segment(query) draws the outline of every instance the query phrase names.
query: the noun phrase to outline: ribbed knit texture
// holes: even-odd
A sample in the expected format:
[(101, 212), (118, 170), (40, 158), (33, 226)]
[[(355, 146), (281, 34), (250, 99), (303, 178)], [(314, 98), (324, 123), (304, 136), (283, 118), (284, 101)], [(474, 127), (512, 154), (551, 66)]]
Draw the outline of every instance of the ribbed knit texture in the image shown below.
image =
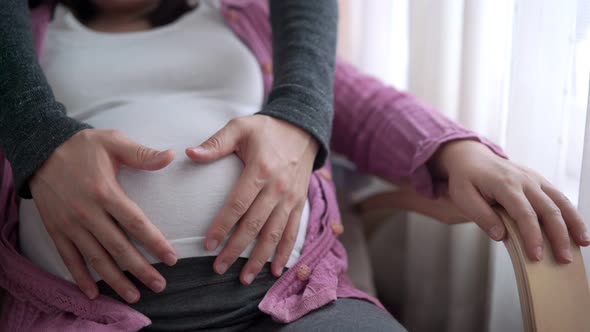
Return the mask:
[(77, 132), (90, 126), (71, 119), (66, 115), (64, 106), (56, 101), (39, 65), (34, 45), (31, 21), (26, 1), (18, 0), (1, 0), (0, 5), (0, 39), (2, 46), (0, 50), (0, 144), (13, 168), (15, 185), (21, 196), (29, 199), (31, 195), (26, 182), (30, 177), (47, 159), (55, 149)]
[(312, 1), (290, 0), (270, 0), (270, 7), (273, 48), (273, 70), (274, 82), (268, 98), (268, 103), (260, 113), (279, 118), (303, 128), (320, 142), (320, 147), (314, 163), (314, 170), (322, 167), (327, 157), (333, 114), (333, 86), (337, 33), (337, 0)]

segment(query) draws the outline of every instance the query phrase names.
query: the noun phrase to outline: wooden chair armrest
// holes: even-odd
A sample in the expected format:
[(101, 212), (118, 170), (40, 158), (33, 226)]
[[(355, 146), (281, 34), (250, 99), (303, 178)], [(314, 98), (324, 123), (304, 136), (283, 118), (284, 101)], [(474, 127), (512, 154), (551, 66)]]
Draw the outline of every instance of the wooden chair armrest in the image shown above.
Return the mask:
[(570, 246), (573, 256), (573, 262), (569, 264), (558, 264), (553, 255), (549, 241), (543, 232), (545, 249), (543, 261), (539, 262), (533, 262), (527, 257), (523, 240), (513, 219), (503, 210), (497, 210), (507, 229), (508, 235), (504, 243), (510, 255), (517, 280), (520, 301), (524, 327), (526, 331), (590, 331), (590, 291), (588, 285), (588, 280), (580, 248), (570, 239)]
[[(526, 256), (523, 240), (519, 233), (515, 221), (502, 209), (498, 207), (497, 212), (506, 226), (507, 234), (504, 243), (511, 258), (517, 281), (523, 321), (525, 331), (551, 332), (556, 331), (590, 331), (590, 290), (582, 256), (579, 248), (570, 238), (570, 244), (573, 256), (573, 262), (566, 265), (557, 263), (552, 253), (550, 244), (543, 232), (545, 246), (544, 257), (541, 262), (533, 262)], [(383, 221), (387, 215), (399, 210), (413, 211), (430, 217), (448, 224), (454, 224), (468, 221), (458, 210), (449, 199), (430, 200), (420, 196), (412, 190), (407, 187), (395, 192), (389, 192), (373, 195), (356, 204), (355, 208), (363, 220), (374, 219), (377, 214)]]

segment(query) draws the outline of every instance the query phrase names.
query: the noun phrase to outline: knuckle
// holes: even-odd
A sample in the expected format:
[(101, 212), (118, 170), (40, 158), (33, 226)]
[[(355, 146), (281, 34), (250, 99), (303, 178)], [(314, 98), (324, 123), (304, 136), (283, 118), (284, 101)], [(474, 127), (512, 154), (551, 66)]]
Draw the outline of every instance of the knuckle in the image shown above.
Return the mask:
[(71, 208), (70, 212), (72, 217), (64, 219), (64, 226), (69, 225), (67, 226), (72, 226), (77, 223), (81, 221), (86, 221), (90, 219), (90, 215), (87, 208), (81, 204), (74, 204)]
[(288, 193), (290, 193), (289, 190), (289, 181), (285, 178), (279, 178), (275, 183), (275, 189), (278, 195), (284, 195)]
[(296, 206), (293, 210), (291, 209), (286, 205), (279, 205), (281, 206), (277, 207), (278, 211), (277, 210), (278, 216), (278, 218), (281, 218), (284, 226), (285, 225), (286, 225), (290, 216), (291, 213), (295, 213), (295, 209), (297, 209), (297, 207)]
[(290, 251), (292, 245), (295, 243), (296, 239), (296, 234), (289, 232), (287, 232), (282, 235), (282, 239), (285, 243), (289, 250)]
[(539, 218), (538, 217), (535, 211), (531, 208), (523, 208), (525, 209), (520, 209), (517, 214), (517, 217), (521, 220), (536, 220)]
[(562, 218), (562, 213), (560, 209), (558, 207), (554, 206), (549, 208), (544, 212), (544, 217), (549, 218)]
[(299, 202), (300, 196), (298, 192), (294, 191), (288, 191), (286, 194), (285, 198), (287, 203), (290, 205), (295, 205)]
[(265, 263), (266, 265), (266, 259), (265, 261), (264, 257), (256, 256), (251, 256), (249, 259), (249, 263), (251, 266), (252, 270), (256, 270), (253, 272), (257, 272), (260, 271), (260, 270)]
[(247, 235), (251, 238), (256, 238), (262, 225), (262, 221), (259, 219), (252, 219), (244, 224), (244, 230)]
[(207, 139), (202, 145), (209, 149), (218, 150), (223, 146), (223, 141), (222, 135), (218, 134), (216, 134)]
[(243, 250), (244, 249), (236, 246), (229, 246), (224, 249), (225, 251), (225, 259), (233, 260), (237, 258), (242, 252)]
[(529, 169), (522, 169), (519, 173), (520, 180), (523, 181), (528, 185), (533, 185), (538, 184), (539, 180), (539, 176), (535, 173)]
[(147, 147), (142, 145), (138, 145), (135, 152), (136, 154), (136, 160), (141, 162), (149, 160), (151, 155), (152, 150)]
[(245, 214), (248, 208), (248, 207), (245, 202), (239, 199), (236, 199), (231, 202), (229, 207), (231, 212), (234, 216), (236, 216), (240, 217)]
[(504, 184), (505, 187), (513, 188), (518, 187), (518, 188), (522, 187), (523, 183), (523, 179), (518, 175), (512, 173), (508, 173), (503, 175), (499, 178), (499, 183)]
[(105, 202), (109, 200), (112, 196), (111, 193), (111, 189), (109, 185), (105, 182), (100, 181), (100, 182), (95, 183), (92, 187), (91, 191), (93, 196), (94, 197), (100, 202)]
[(142, 233), (142, 231), (146, 228), (144, 219), (140, 215), (136, 214), (135, 214), (131, 216), (127, 222), (126, 228), (133, 234), (137, 234)]
[(128, 248), (126, 244), (122, 242), (117, 241), (111, 244), (110, 252), (111, 254), (114, 258), (119, 260), (126, 256), (128, 249), (127, 251)]
[(77, 262), (73, 260), (65, 258), (63, 260), (66, 267), (69, 272), (72, 273), (72, 276), (76, 276), (79, 278), (82, 273), (81, 272), (83, 267)]
[(104, 264), (105, 263), (105, 259), (101, 256), (97, 255), (92, 255), (87, 258), (87, 260), (89, 265), (94, 269), (98, 271)]
[(555, 203), (567, 205), (572, 205), (572, 204), (569, 198), (562, 192), (558, 192), (556, 199), (557, 202)]
[(214, 227), (212, 231), (212, 235), (217, 238), (224, 238), (228, 235), (231, 230), (231, 226), (223, 223), (220, 223)]
[(273, 177), (274, 171), (274, 167), (271, 162), (265, 161), (264, 160), (259, 163), (259, 172), (258, 177), (262, 180), (267, 180)]
[(281, 241), (282, 237), (282, 232), (279, 230), (274, 230), (270, 232), (269, 232), (267, 236), (268, 242), (269, 242), (275, 246)]

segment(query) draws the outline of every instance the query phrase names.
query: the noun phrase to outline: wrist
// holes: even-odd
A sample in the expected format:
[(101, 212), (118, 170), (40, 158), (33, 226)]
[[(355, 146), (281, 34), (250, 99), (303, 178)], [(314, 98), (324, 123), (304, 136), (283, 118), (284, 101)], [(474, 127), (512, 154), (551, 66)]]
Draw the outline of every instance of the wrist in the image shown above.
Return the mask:
[(427, 163), (429, 169), (433, 177), (439, 179), (447, 179), (455, 164), (461, 163), (462, 157), (466, 154), (476, 153), (483, 150), (490, 152), (485, 145), (477, 141), (469, 139), (460, 139), (447, 142), (441, 145)]

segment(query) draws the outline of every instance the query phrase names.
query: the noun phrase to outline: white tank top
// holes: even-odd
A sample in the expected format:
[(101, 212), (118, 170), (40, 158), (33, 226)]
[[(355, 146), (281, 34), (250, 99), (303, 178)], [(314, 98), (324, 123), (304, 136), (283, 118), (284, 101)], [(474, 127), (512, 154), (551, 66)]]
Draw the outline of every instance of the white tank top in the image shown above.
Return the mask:
[[(57, 99), (65, 105), (69, 116), (88, 123), (98, 129), (117, 129), (139, 143), (158, 149), (174, 149), (176, 157), (172, 164), (161, 170), (153, 172), (122, 168), (117, 177), (124, 190), (141, 208), (172, 244), (180, 258), (217, 255), (222, 247), (213, 253), (204, 249), (205, 234), (242, 172), (243, 162), (234, 154), (213, 163), (202, 165), (190, 161), (184, 152), (185, 148), (198, 145), (225, 125), (230, 119), (255, 113), (263, 106), (263, 83), (259, 66), (253, 55), (228, 27), (223, 20), (219, 3), (211, 1), (201, 1), (200, 6), (169, 25), (146, 31), (115, 34), (96, 32), (84, 26), (64, 7), (58, 7), (55, 16), (48, 29), (46, 48), (41, 65)], [(42, 222), (33, 200), (22, 200), (20, 207), (20, 222), (19, 233), (20, 245), (25, 256), (46, 270), (60, 277), (73, 281)], [(309, 203), (306, 201), (295, 246), (287, 265), (292, 266), (299, 257), (302, 249), (309, 217)], [(134, 243), (152, 264), (159, 261), (140, 244)], [(252, 249), (252, 245), (240, 256), (248, 257)], [(101, 278), (91, 269), (96, 281)]]

